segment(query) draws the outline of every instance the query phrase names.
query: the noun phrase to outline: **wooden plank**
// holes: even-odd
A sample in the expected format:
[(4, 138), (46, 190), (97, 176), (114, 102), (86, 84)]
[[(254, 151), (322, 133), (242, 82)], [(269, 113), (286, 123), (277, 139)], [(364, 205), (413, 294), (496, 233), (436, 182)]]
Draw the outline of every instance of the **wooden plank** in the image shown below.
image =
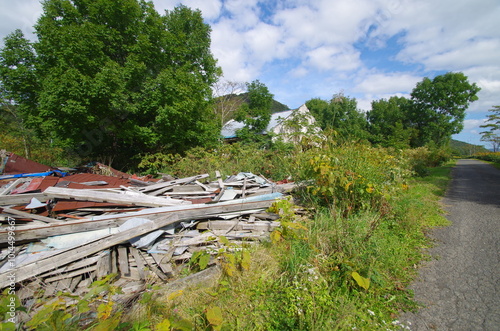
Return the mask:
[(134, 195), (113, 193), (102, 191), (82, 189), (72, 189), (60, 187), (48, 187), (43, 194), (49, 198), (59, 198), (63, 199), (89, 201), (136, 205), (154, 207), (171, 206), (183, 204), (189, 204), (189, 202), (167, 198), (156, 197), (140, 194), (142, 195)]
[(139, 276), (141, 280), (145, 280), (146, 278), (145, 262), (142, 257), (139, 253), (137, 249), (134, 247), (130, 247), (130, 251), (134, 258), (136, 263)]
[(27, 204), (32, 200), (30, 199), (35, 198), (42, 202), (46, 201), (47, 197), (42, 193), (32, 193), (28, 194), (18, 194), (12, 195), (0, 196), (0, 205), (4, 205), (5, 206), (10, 205)]
[(73, 277), (73, 278), (70, 284), (69, 288), (70, 292), (73, 292), (81, 281), (82, 280), (82, 276), (80, 275)]
[(72, 271), (83, 268), (83, 267), (87, 267), (97, 262), (99, 258), (99, 256), (92, 256), (94, 257), (87, 258), (68, 265), (68, 266), (59, 269), (46, 273), (39, 275), (43, 278), (62, 273), (66, 273)]
[(97, 267), (98, 266), (95, 265), (91, 266), (75, 270), (71, 272), (61, 274), (57, 276), (50, 277), (45, 280), (47, 282), (52, 282), (68, 278), (72, 278), (72, 277), (80, 275), (89, 273), (95, 271)]
[(241, 196), (243, 198), (245, 198), (247, 185), (247, 177), (246, 178), (245, 176), (243, 185), (242, 189)]
[(178, 179), (163, 182), (146, 186), (146, 187), (139, 188), (139, 191), (144, 192), (149, 192), (169, 186), (170, 186), (187, 183), (197, 180), (209, 177), (209, 174), (204, 174), (200, 175)]
[[(49, 225), (35, 226), (19, 226), (15, 228), (16, 242), (31, 241), (57, 235), (68, 234), (115, 227), (119, 226), (123, 222), (118, 222), (115, 220), (107, 220), (95, 222), (91, 220), (87, 219), (84, 221), (79, 220), (77, 221), (69, 221), (62, 223), (54, 223)], [(0, 233), (0, 243), (7, 243), (7, 235), (8, 231), (2, 230)]]
[(54, 223), (63, 222), (60, 220), (35, 214), (29, 213), (22, 211), (5, 207), (3, 208), (2, 208), (4, 213), (5, 212), (14, 215), (20, 216), (24, 218), (28, 218), (38, 220), (47, 223)]
[(2, 189), (0, 189), (0, 196), (2, 195), (6, 195), (12, 191), (18, 185), (23, 182), (27, 181), (27, 179), (25, 178), (18, 178), (18, 179), (13, 182), (12, 182), (6, 187)]
[(200, 230), (206, 230), (208, 229), (213, 230), (217, 230), (232, 231), (230, 230), (239, 231), (266, 231), (270, 232), (281, 224), (278, 222), (261, 221), (247, 222), (240, 222), (231, 220), (229, 221), (212, 220), (205, 222), (201, 222), (197, 224), (196, 228)]
[(178, 217), (175, 215), (166, 215), (147, 223), (119, 233), (107, 236), (86, 244), (73, 248), (59, 251), (49, 256), (0, 274), (0, 288), (8, 286), (10, 282), (9, 275), (16, 275), (16, 282), (20, 282), (26, 279), (33, 277), (49, 270), (55, 269), (77, 260), (96, 253), (102, 250), (119, 244), (133, 238), (153, 231), (173, 223), (178, 222)]
[(61, 279), (57, 284), (55, 289), (57, 290), (55, 291), (61, 291), (65, 292), (69, 291), (69, 288), (71, 284), (72, 278), (64, 278), (66, 279)]
[(138, 252), (142, 257), (143, 259), (147, 264), (153, 273), (154, 272), (161, 280), (165, 281), (169, 278), (163, 273), (163, 271), (158, 268), (155, 264), (155, 262), (153, 258), (146, 253), (142, 252), (139, 249)]
[[(161, 215), (178, 215), (180, 221), (184, 220), (209, 218), (220, 214), (236, 212), (237, 213), (244, 213), (245, 210), (264, 209), (268, 208), (272, 204), (274, 200), (244, 202), (241, 200), (234, 200), (235, 203), (204, 204), (145, 209), (140, 211), (122, 213), (118, 214), (97, 216), (92, 219), (73, 221), (34, 227), (16, 227), (16, 241), (35, 240), (52, 236), (115, 227), (119, 225), (128, 219), (135, 217), (153, 217)], [(7, 243), (8, 233), (7, 229), (0, 231), (0, 243)]]
[(173, 269), (172, 264), (164, 261), (164, 257), (165, 257), (163, 254), (153, 253), (149, 255), (151, 255), (152, 256), (156, 263), (161, 269), (166, 276), (171, 277), (173, 276)]
[(111, 257), (110, 250), (105, 250), (98, 256), (100, 257), (97, 262), (96, 275), (98, 280), (110, 274), (111, 270)]
[(110, 256), (111, 262), (110, 260), (111, 266), (111, 273), (116, 274), (118, 274), (117, 255), (117, 251), (115, 247), (111, 247), (110, 250)]
[(129, 276), (130, 274), (130, 270), (128, 260), (128, 254), (127, 247), (125, 246), (118, 246), (117, 250), (118, 252), (118, 259), (119, 269), (120, 273), (124, 276)]

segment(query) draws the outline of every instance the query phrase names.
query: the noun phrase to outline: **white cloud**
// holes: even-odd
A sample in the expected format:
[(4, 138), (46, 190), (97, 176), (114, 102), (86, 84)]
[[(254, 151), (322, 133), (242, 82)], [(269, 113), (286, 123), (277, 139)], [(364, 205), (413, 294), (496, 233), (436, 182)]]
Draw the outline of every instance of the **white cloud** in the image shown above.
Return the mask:
[(381, 73), (377, 73), (373, 74), (369, 74), (363, 78), (361, 82), (353, 89), (360, 93), (365, 93), (376, 96), (383, 95), (394, 95), (397, 93), (409, 93), (415, 87), (418, 82), (422, 80), (422, 77), (411, 74), (403, 73), (391, 73), (387, 74)]
[(191, 8), (196, 8), (201, 10), (204, 18), (209, 20), (216, 19), (220, 14), (222, 6), (222, 2), (219, 0), (187, 0), (184, 4)]
[(360, 59), (360, 53), (353, 48), (347, 49), (343, 49), (339, 47), (331, 46), (326, 46), (314, 49), (306, 53), (308, 62), (312, 67), (321, 70), (349, 71), (354, 70), (362, 66)]
[(35, 40), (34, 29), (33, 27), (40, 16), (42, 12), (42, 6), (38, 1), (28, 0), (18, 0), (14, 1), (6, 0), (0, 0), (0, 8), (3, 8), (0, 12), (0, 29), (1, 43), (3, 46), (3, 37), (17, 29), (21, 29), (27, 39)]
[(474, 130), (478, 131), (477, 130), (483, 131), (485, 129), (481, 128), (480, 127), (480, 126), (485, 124), (486, 120), (484, 119), (467, 119), (465, 120), (464, 121), (464, 130), (469, 131)]

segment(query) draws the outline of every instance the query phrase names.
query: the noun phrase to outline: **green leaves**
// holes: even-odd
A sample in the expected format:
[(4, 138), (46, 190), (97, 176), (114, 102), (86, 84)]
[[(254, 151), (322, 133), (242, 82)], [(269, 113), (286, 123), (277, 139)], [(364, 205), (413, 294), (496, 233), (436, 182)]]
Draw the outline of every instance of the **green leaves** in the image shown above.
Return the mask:
[(208, 146), (217, 141), (219, 131), (211, 107), (211, 86), (218, 78), (220, 71), (210, 51), (210, 27), (204, 23), (200, 11), (181, 6), (163, 16), (156, 12), (152, 3), (139, 0), (114, 1), (110, 0), (94, 1), (90, 0), (72, 1), (48, 0), (43, 3), (44, 12), (35, 27), (39, 40), (32, 44), (18, 30), (6, 39), (5, 47), (0, 51), (0, 79), (5, 90), (4, 96), (18, 103), (21, 114), (37, 131), (64, 143), (83, 157), (115, 159), (122, 167), (138, 151), (156, 153), (162, 148), (172, 152), (180, 152), (197, 145)]
[(355, 271), (351, 273), (351, 275), (358, 285), (366, 290), (368, 290), (370, 286), (370, 280), (369, 278), (365, 278), (359, 275), (359, 273), (355, 272)]
[(438, 146), (441, 146), (448, 142), (452, 135), (460, 132), (463, 128), (463, 123), (465, 116), (465, 112), (470, 103), (478, 99), (477, 94), (481, 89), (474, 83), (469, 83), (467, 77), (461, 72), (455, 73), (449, 72), (445, 74), (437, 76), (433, 79), (425, 78), (415, 86), (411, 94), (412, 107), (410, 109), (409, 117), (411, 124), (417, 131), (417, 135), (412, 144), (415, 147), (422, 146), (432, 141)]
[(207, 320), (210, 324), (211, 327), (212, 325), (213, 330), (221, 330), (223, 321), (222, 312), (222, 311), (219, 307), (215, 306), (206, 309), (205, 313)]

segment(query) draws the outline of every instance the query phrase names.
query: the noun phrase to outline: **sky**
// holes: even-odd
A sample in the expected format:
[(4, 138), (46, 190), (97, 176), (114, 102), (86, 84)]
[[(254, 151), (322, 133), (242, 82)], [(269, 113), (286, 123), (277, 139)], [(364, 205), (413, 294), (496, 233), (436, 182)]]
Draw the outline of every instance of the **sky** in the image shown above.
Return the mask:
[[(394, 96), (409, 96), (415, 85), (425, 77), (431, 78), (447, 72), (462, 72), (481, 88), (478, 101), (471, 104), (467, 112), (463, 131), (452, 138), (466, 142), (491, 147), (480, 139), (481, 125), (485, 123), (488, 110), (500, 103), (500, 0), (225, 0), (153, 0), (156, 10), (162, 14), (180, 4), (201, 10), (205, 22), (211, 26), (212, 51), (224, 73), (223, 81), (244, 82), (258, 80), (266, 85), (276, 100), (294, 109), (313, 98), (330, 100), (334, 94), (340, 93), (357, 99), (359, 108), (364, 111), (371, 110), (371, 101)], [(35, 39), (33, 26), (42, 12), (39, 0), (0, 0), (0, 39), (16, 29), (21, 29), (29, 39)]]

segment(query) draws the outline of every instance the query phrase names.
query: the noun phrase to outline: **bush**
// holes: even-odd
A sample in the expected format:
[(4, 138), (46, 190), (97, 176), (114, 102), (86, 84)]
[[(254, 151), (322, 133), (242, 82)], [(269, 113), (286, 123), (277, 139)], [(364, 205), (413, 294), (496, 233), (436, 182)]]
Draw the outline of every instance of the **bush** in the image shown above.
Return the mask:
[(168, 173), (177, 177), (185, 177), (205, 173), (213, 174), (216, 170), (221, 172), (224, 175), (229, 175), (236, 174), (240, 172), (251, 172), (255, 174), (260, 174), (268, 178), (275, 180), (281, 180), (292, 177), (295, 177), (299, 156), (295, 157), (298, 153), (296, 148), (292, 146), (284, 144), (275, 144), (269, 149), (264, 149), (256, 144), (244, 144), (236, 143), (234, 144), (222, 144), (215, 149), (207, 149), (199, 147), (194, 148), (187, 151), (184, 156), (160, 153), (142, 156), (139, 168), (143, 171), (150, 174), (155, 174), (159, 172)]
[(320, 205), (327, 206), (333, 205), (335, 208), (339, 208), (346, 212), (369, 208), (381, 208), (394, 192), (405, 185), (405, 180), (411, 176), (408, 162), (399, 156), (393, 156), (387, 148), (375, 148), (369, 145), (356, 144), (352, 145), (347, 144), (340, 146), (331, 145), (328, 149), (313, 153), (305, 166), (307, 170), (304, 173), (304, 180), (312, 180), (307, 188), (308, 192), (319, 201)]
[(473, 157), (478, 159), (491, 162), (498, 163), (500, 164), (500, 152), (490, 152), (488, 153), (478, 153), (473, 155)]
[(451, 159), (451, 152), (445, 149), (438, 148), (418, 147), (420, 148), (410, 149), (404, 150), (403, 154), (408, 160), (410, 164), (413, 171), (419, 176), (424, 176), (428, 175), (428, 168), (432, 167), (436, 167), (441, 165)]

